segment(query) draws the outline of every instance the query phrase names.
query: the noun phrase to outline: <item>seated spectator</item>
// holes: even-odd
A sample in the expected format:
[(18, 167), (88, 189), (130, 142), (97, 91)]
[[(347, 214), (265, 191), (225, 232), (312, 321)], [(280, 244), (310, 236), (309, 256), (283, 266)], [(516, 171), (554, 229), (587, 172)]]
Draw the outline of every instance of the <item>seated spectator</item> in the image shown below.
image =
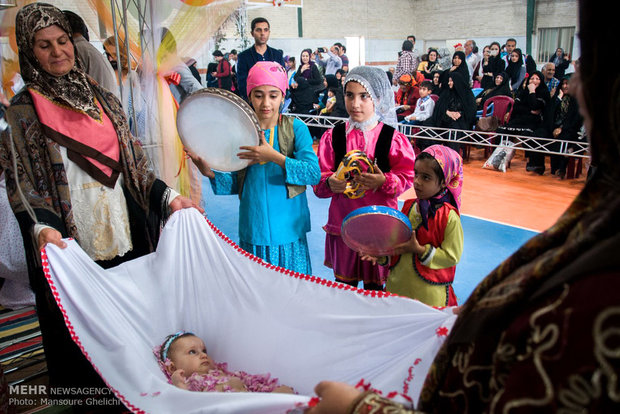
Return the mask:
[[(515, 92), (515, 100), (510, 120), (506, 126), (498, 128), (497, 132), (518, 135), (538, 137), (542, 137), (546, 136), (546, 130), (543, 123), (543, 114), (546, 106), (550, 99), (549, 92), (543, 81), (544, 78), (541, 72), (535, 72), (525, 79), (520, 87)], [(540, 153), (530, 151), (526, 151), (526, 155), (529, 159), (526, 169), (537, 173), (541, 175), (544, 174), (544, 155)]]
[(413, 73), (417, 70), (418, 64), (418, 57), (414, 54), (413, 49), (413, 43), (407, 40), (403, 42), (402, 51), (398, 59), (397, 65), (395, 70), (394, 77), (396, 79), (400, 79), (401, 76), (405, 74), (413, 75)]
[(313, 104), (317, 103), (315, 91), (317, 86), (323, 84), (323, 79), (316, 64), (310, 60), (311, 53), (311, 49), (304, 49), (300, 55), (300, 65), (294, 76), (291, 84), (292, 112), (302, 114), (309, 114), (313, 108)]
[(556, 89), (560, 82), (557, 78), (554, 77), (555, 73), (555, 65), (549, 62), (544, 65), (542, 69), (542, 72), (544, 76), (544, 81), (552, 97), (556, 94)]
[(497, 75), (495, 79), (495, 84), (493, 88), (487, 89), (480, 93), (476, 99), (477, 108), (480, 110), (483, 108), (485, 101), (495, 96), (505, 96), (512, 97), (512, 92), (509, 85), (509, 76), (505, 72), (501, 72), (503, 73)]
[(418, 83), (408, 74), (400, 76), (399, 83), (399, 89), (395, 97), (395, 104), (400, 107), (396, 109), (397, 117), (399, 122), (403, 121), (405, 117), (411, 115), (415, 108), (416, 103), (419, 97), (419, 92)]
[[(424, 123), (427, 125), (444, 128), (467, 130), (471, 130), (474, 124), (476, 116), (476, 106), (473, 94), (466, 80), (459, 71), (448, 72), (447, 87), (443, 88), (440, 97), (435, 106), (432, 117)], [(458, 152), (460, 148), (460, 144), (451, 142), (446, 145)]]
[(569, 67), (571, 60), (569, 56), (565, 54), (563, 48), (557, 48), (556, 53), (550, 58), (549, 62), (553, 63), (555, 67), (555, 77), (560, 80), (564, 78), (566, 69)]
[(437, 70), (432, 72), (432, 80), (431, 78), (432, 85), (432, 89), (431, 94), (435, 95), (440, 96), (441, 92), (441, 76), (443, 72), (439, 70)]
[[(546, 122), (548, 130), (554, 139), (566, 141), (577, 141), (583, 120), (579, 112), (579, 108), (576, 98), (571, 94), (568, 79), (563, 79), (560, 83), (555, 94), (551, 100), (546, 115)], [(568, 162), (568, 157), (560, 155), (551, 155), (551, 174), (564, 179)], [(555, 143), (552, 149), (556, 151), (560, 151), (560, 143)], [(575, 146), (569, 144), (567, 149), (569, 153), (574, 152)]]
[(438, 54), (437, 50), (433, 49), (429, 49), (427, 61), (421, 63), (418, 68), (418, 71), (424, 75), (425, 79), (430, 80), (432, 79), (432, 75), (433, 71), (441, 70), (442, 69), (438, 61)]
[(482, 69), (483, 75), (481, 82), (481, 87), (484, 89), (488, 89), (493, 87), (495, 78), (498, 74), (505, 71), (505, 63), (500, 54), (500, 44), (497, 42), (492, 42), (489, 48), (489, 55), (488, 59), (483, 59)]
[(509, 62), (507, 66), (505, 71), (508, 75), (510, 79), (510, 85), (512, 91), (516, 90), (526, 77), (526, 68), (523, 62), (523, 57), (522, 52), (519, 48), (515, 48), (510, 55)]
[(434, 112), (435, 102), (430, 97), (433, 86), (432, 82), (425, 80), (419, 86), (419, 97), (416, 103), (415, 109), (413, 113), (404, 119), (405, 122), (411, 125), (418, 125), (430, 118)]

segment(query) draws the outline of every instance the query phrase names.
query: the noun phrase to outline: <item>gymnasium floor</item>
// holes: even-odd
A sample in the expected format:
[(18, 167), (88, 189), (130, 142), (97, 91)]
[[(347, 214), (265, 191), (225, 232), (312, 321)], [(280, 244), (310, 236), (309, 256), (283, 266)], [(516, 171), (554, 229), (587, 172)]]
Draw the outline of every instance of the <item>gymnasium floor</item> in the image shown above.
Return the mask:
[[(459, 303), (463, 303), (481, 279), (531, 237), (551, 226), (567, 207), (585, 184), (584, 175), (575, 180), (563, 180), (550, 176), (548, 165), (546, 175), (540, 176), (525, 171), (525, 162), (522, 152), (518, 151), (510, 170), (506, 173), (483, 169), (484, 156), (482, 149), (472, 149), (470, 159), (464, 166), (464, 184), (461, 214), (465, 240), (464, 252), (456, 272), (454, 287)], [(324, 233), (321, 227), (326, 223), (329, 199), (318, 199), (309, 188), (307, 194), (312, 223), (312, 231), (307, 235), (314, 275), (333, 280), (332, 270), (323, 266), (324, 244)], [(208, 218), (234, 241), (238, 241), (238, 196), (213, 196), (209, 182), (205, 179), (203, 186), (203, 197)], [(415, 196), (412, 189), (400, 197), (405, 199)]]

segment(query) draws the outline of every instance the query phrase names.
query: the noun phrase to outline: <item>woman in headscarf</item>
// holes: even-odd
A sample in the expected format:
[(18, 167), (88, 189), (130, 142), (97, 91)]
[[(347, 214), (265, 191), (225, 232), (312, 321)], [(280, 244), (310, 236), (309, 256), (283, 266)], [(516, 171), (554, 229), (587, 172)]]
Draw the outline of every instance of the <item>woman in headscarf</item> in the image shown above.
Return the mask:
[[(550, 99), (549, 91), (544, 82), (544, 77), (541, 72), (536, 71), (530, 76), (525, 79), (522, 84), (515, 92), (515, 99), (513, 108), (509, 122), (507, 125), (498, 128), (497, 132), (518, 135), (522, 135), (536, 137), (543, 137), (547, 135), (543, 122), (543, 117), (546, 106)], [(531, 151), (526, 151), (526, 155), (529, 159), (526, 169), (529, 171), (533, 171), (541, 175), (544, 174), (544, 154)]]
[[(471, 130), (475, 121), (476, 113), (476, 106), (473, 94), (466, 81), (458, 71), (448, 73), (447, 88), (443, 90), (434, 108), (433, 115), (424, 125), (427, 125), (444, 128), (467, 130)], [(460, 144), (451, 142), (445, 145), (457, 151), (460, 149)]]
[(452, 62), (452, 66), (449, 70), (443, 71), (441, 79), (442, 91), (447, 89), (448, 85), (448, 75), (454, 73), (459, 73), (460, 75), (466, 83), (467, 87), (471, 87), (470, 82), (470, 77), (469, 70), (467, 65), (465, 53), (461, 51), (456, 51), (453, 55)]
[(62, 237), (73, 237), (85, 252), (102, 267), (107, 268), (153, 251), (156, 246), (160, 229), (170, 212), (193, 205), (190, 200), (180, 196), (155, 177), (139, 144), (129, 133), (127, 120), (118, 99), (85, 74), (75, 54), (70, 27), (61, 11), (50, 4), (34, 3), (21, 8), (16, 17), (16, 34), (21, 72), (27, 87), (14, 97), (6, 115), (13, 134), (3, 133), (0, 149), (0, 161), (5, 172), (9, 201), (19, 223), (26, 250), (30, 282), (36, 296), (37, 308), (51, 387), (82, 387), (87, 386), (104, 387), (103, 383), (71, 337), (44, 276), (40, 258), (40, 249), (50, 242), (64, 248)]
[(571, 62), (570, 57), (566, 54), (562, 48), (557, 48), (556, 53), (552, 55), (549, 61), (555, 65), (555, 74), (554, 76), (558, 79), (562, 80), (564, 78), (566, 69), (568, 68)]
[[(620, 412), (620, 399), (618, 391), (618, 333), (620, 274), (620, 197), (620, 126), (620, 72), (603, 69), (620, 66), (620, 56), (607, 54), (616, 40), (616, 15), (609, 12), (607, 3), (579, 0), (579, 31), (583, 61), (574, 76), (581, 78), (574, 84), (590, 142), (593, 173), (578, 196), (553, 226), (530, 240), (482, 281), (462, 307), (450, 334), (433, 362), (420, 395), (418, 410), (428, 413), (576, 412), (607, 413)], [(371, 392), (364, 393), (346, 384), (324, 382), (315, 387), (321, 402), (307, 412), (313, 414), (366, 413), (370, 406), (376, 414), (411, 412), (398, 404)], [(614, 87), (600, 88), (601, 83)]]
[[(336, 280), (355, 286), (362, 280), (365, 289), (382, 290), (388, 270), (366, 261), (362, 261), (358, 253), (350, 249), (341, 238), (341, 227), (344, 217), (356, 208), (372, 205), (380, 205), (397, 208), (397, 197), (412, 185), (415, 156), (411, 145), (405, 136), (396, 130), (397, 120), (394, 108), (394, 96), (384, 71), (376, 67), (358, 66), (349, 72), (345, 80), (345, 104), (350, 117), (347, 122), (325, 132), (320, 141), (318, 152), (321, 175), (320, 183), (314, 186), (315, 194), (321, 198), (331, 198), (327, 224), (323, 227), (326, 232), (325, 257), (325, 264), (333, 269)], [(338, 178), (335, 173), (347, 153), (354, 150), (363, 151), (371, 163), (377, 166), (377, 171), (373, 173), (365, 172), (355, 178), (355, 182), (364, 193), (360, 198), (350, 198), (346, 181)]]
[(500, 55), (501, 45), (497, 42), (492, 42), (489, 48), (489, 54), (488, 59), (484, 56), (482, 63), (482, 68), (483, 76), (481, 82), (481, 87), (484, 89), (488, 89), (493, 87), (496, 76), (505, 70), (505, 61)]
[(432, 80), (432, 73), (442, 69), (438, 61), (438, 50), (430, 48), (428, 52), (428, 60), (420, 64), (418, 70), (424, 75), (425, 79)]
[[(547, 126), (549, 135), (555, 139), (566, 141), (577, 141), (583, 122), (582, 116), (580, 115), (578, 102), (569, 86), (569, 79), (562, 79), (556, 90), (554, 97), (551, 100), (545, 115), (545, 122)], [(568, 163), (568, 157), (561, 155), (551, 155), (551, 174), (556, 175), (561, 178), (565, 176)], [(554, 143), (553, 150), (560, 151), (560, 143)], [(576, 148), (570, 144), (566, 150), (570, 153)]]
[(439, 96), (440, 96), (442, 88), (441, 87), (441, 76), (443, 72), (439, 70), (437, 70), (432, 72), (431, 82), (433, 83), (432, 94)]
[(316, 64), (309, 59), (312, 53), (311, 49), (304, 49), (300, 55), (300, 65), (294, 76), (291, 85), (291, 95), (294, 106), (294, 113), (307, 114), (313, 109), (313, 104), (317, 103), (316, 88), (323, 83), (323, 78)]
[(526, 77), (526, 67), (523, 62), (523, 57), (522, 52), (519, 48), (515, 48), (511, 53), (509, 58), (509, 62), (505, 70), (510, 78), (510, 86), (512, 90), (516, 90)]
[(395, 104), (401, 107), (397, 111), (397, 118), (400, 123), (404, 118), (414, 112), (417, 101), (420, 96), (419, 93), (419, 89), (417, 81), (410, 75), (406, 74), (399, 79), (399, 89), (395, 96)]
[(478, 111), (483, 108), (485, 101), (495, 96), (505, 96), (512, 97), (512, 92), (510, 88), (509, 81), (509, 77), (506, 72), (502, 72), (495, 77), (495, 82), (494, 87), (485, 90), (475, 99), (477, 106)]

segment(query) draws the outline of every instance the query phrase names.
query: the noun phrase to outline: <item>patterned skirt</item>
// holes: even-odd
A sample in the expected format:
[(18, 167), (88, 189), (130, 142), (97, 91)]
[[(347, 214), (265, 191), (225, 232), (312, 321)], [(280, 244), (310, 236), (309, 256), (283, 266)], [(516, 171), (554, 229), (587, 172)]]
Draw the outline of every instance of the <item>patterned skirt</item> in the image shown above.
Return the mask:
[(306, 235), (296, 241), (288, 244), (268, 246), (255, 245), (241, 241), (239, 242), (239, 246), (244, 250), (258, 257), (271, 264), (304, 274), (311, 275), (312, 270)]

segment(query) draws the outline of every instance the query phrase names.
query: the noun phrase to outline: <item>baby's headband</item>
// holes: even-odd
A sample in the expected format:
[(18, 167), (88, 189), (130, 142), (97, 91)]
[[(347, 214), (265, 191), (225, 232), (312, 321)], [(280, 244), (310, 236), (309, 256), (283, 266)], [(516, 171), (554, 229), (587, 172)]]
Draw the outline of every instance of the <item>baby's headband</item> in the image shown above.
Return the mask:
[(179, 331), (174, 334), (169, 336), (165, 341), (162, 346), (161, 351), (161, 357), (162, 361), (166, 361), (169, 349), (169, 348), (174, 341), (178, 338), (185, 335), (195, 335), (191, 332), (187, 331)]

